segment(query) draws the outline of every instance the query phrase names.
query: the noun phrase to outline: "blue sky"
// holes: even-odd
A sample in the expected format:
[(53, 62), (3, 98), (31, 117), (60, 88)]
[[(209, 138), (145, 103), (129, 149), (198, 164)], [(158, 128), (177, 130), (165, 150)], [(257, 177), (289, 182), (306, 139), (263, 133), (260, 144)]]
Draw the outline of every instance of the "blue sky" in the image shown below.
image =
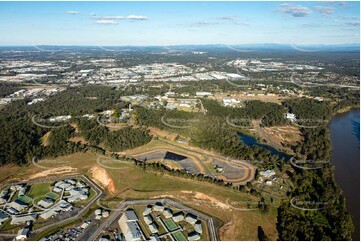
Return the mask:
[(266, 43), (301, 44), (334, 44), (359, 43), (360, 23), (359, 2), (0, 2), (0, 28), (1, 34), (0, 45), (95, 45), (99, 46), (148, 45), (213, 44), (243, 44)]

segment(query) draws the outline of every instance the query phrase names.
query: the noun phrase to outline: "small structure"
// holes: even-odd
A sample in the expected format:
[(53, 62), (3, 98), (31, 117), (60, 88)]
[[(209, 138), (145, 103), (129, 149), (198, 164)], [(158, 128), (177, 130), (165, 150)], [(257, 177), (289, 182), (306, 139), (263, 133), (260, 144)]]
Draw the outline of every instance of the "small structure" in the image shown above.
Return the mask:
[(194, 225), (197, 221), (197, 217), (194, 215), (190, 213), (189, 212), (186, 216), (186, 221), (191, 224)]
[(276, 174), (274, 170), (267, 170), (265, 171), (260, 171), (260, 175), (264, 177), (268, 178)]
[(16, 199), (16, 200), (8, 204), (7, 207), (12, 208), (18, 211), (18, 212), (22, 212), (21, 211), (26, 209), (27, 207), (28, 209), (28, 204), (25, 203), (18, 199)]
[(67, 201), (70, 202), (77, 202), (82, 200), (86, 200), (88, 197), (89, 189), (87, 188), (73, 187), (69, 192), (70, 195), (67, 197)]
[(159, 234), (153, 234), (149, 236), (150, 241), (160, 241), (160, 239), (158, 235)]
[(145, 223), (149, 225), (150, 224), (154, 221), (153, 220), (151, 216), (152, 215), (147, 214), (149, 215), (144, 216), (144, 219)]
[(271, 186), (273, 185), (271, 184), (273, 184), (271, 180), (267, 180), (265, 183), (266, 185)]
[(188, 234), (188, 240), (191, 241), (195, 241), (200, 239), (201, 238), (199, 234), (196, 232), (194, 231)]
[(18, 196), (24, 196), (28, 190), (28, 186), (23, 186), (19, 191)]
[(0, 197), (0, 205), (3, 204), (5, 204), (7, 201), (7, 199), (3, 197)]
[(199, 91), (200, 92), (196, 92), (196, 96), (200, 97), (211, 96), (212, 96), (212, 93), (211, 92), (207, 92)]
[(143, 212), (143, 216), (145, 216), (151, 213), (152, 210), (152, 206), (148, 205)]
[(25, 240), (29, 237), (28, 236), (30, 230), (29, 227), (25, 227), (21, 229), (20, 229), (17, 234), (15, 239), (18, 240)]
[(194, 224), (194, 228), (197, 233), (202, 234), (203, 230), (201, 221), (199, 220)]
[(57, 187), (61, 189), (65, 189), (72, 185), (73, 184), (68, 183), (64, 181), (59, 181), (55, 183), (55, 187)]
[(151, 232), (152, 234), (153, 232), (153, 234), (158, 232), (158, 227), (153, 221), (152, 223), (148, 225), (149, 229)]
[(88, 221), (84, 222), (80, 227), (81, 229), (85, 229), (89, 226), (90, 222)]
[(173, 213), (171, 209), (169, 208), (165, 208), (163, 212), (163, 213), (166, 219), (167, 218), (168, 219), (172, 217), (173, 215)]
[(16, 215), (12, 217), (11, 224), (16, 224), (16, 225), (20, 224), (24, 224), (28, 222), (32, 222), (36, 220), (38, 215), (35, 213), (30, 214)]
[(67, 212), (72, 210), (73, 206), (68, 202), (64, 200), (62, 200), (54, 206), (51, 210), (55, 211), (56, 212), (60, 212), (62, 211)]
[(62, 189), (59, 187), (55, 187), (51, 190), (54, 192), (58, 193), (62, 192)]
[(81, 188), (86, 187), (86, 184), (82, 181), (78, 181), (76, 184), (76, 186)]
[(174, 214), (172, 219), (173, 219), (174, 222), (179, 222), (184, 220), (184, 216), (183, 212), (179, 212), (175, 214)]
[(296, 115), (292, 113), (288, 113), (284, 116), (287, 117), (285, 118), (292, 122), (294, 122), (298, 119), (296, 119)]
[(217, 173), (222, 173), (224, 170), (224, 168), (218, 165), (215, 165), (214, 168), (215, 169)]
[(109, 211), (104, 211), (103, 210), (102, 215), (104, 218), (109, 217), (109, 213), (110, 215)]
[(0, 225), (10, 217), (10, 215), (6, 212), (4, 210), (0, 209)]
[(96, 214), (94, 215), (101, 215), (102, 213), (101, 209), (96, 209), (94, 213)]
[(46, 211), (39, 215), (39, 217), (40, 217), (45, 220), (46, 220), (52, 217), (57, 215), (59, 213), (57, 212), (53, 209), (50, 209)]
[(54, 200), (50, 198), (46, 198), (42, 200), (37, 203), (37, 205), (44, 208), (48, 208), (52, 205), (54, 204)]
[(153, 211), (159, 212), (163, 212), (164, 208), (164, 205), (161, 203), (156, 203), (153, 207)]

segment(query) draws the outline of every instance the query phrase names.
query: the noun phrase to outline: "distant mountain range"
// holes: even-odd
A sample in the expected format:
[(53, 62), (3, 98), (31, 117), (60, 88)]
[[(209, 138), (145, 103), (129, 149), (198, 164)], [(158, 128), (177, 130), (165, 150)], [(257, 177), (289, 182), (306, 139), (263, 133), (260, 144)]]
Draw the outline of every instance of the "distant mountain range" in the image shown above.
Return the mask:
[[(51, 45), (38, 45), (35, 47), (44, 48), (54, 49), (73, 48), (96, 48), (103, 47), (101, 48), (123, 49), (123, 51), (140, 50), (173, 50), (186, 51), (184, 50), (197, 51), (217, 50), (228, 49), (243, 52), (241, 51), (263, 50), (275, 51), (286, 50), (299, 50), (307, 52), (320, 51), (360, 51), (360, 43), (356, 43), (333, 45), (319, 45), (321, 44), (314, 45), (288, 44), (282, 44), (266, 43), (264, 44), (246, 44), (230, 45), (220, 44), (198, 45), (179, 45), (157, 46), (97, 46), (93, 45), (85, 46), (73, 46)], [(29, 48), (35, 46), (0, 46), (0, 48)]]

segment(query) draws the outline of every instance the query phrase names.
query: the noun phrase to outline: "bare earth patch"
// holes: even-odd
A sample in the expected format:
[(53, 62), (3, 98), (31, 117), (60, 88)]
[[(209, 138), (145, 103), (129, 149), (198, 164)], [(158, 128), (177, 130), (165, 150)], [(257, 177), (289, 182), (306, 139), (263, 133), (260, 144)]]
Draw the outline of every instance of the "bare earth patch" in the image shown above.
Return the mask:
[(211, 202), (213, 206), (223, 209), (231, 209), (229, 205), (226, 204), (221, 202), (215, 198), (207, 195), (203, 193), (197, 192), (196, 192), (194, 197), (197, 199), (203, 200), (206, 201)]
[(42, 140), (42, 145), (46, 147), (47, 146), (49, 145), (48, 139), (51, 133), (51, 131), (48, 132), (43, 136), (41, 140)]
[(90, 171), (92, 178), (98, 181), (112, 193), (116, 193), (117, 191), (114, 185), (114, 182), (109, 175), (106, 169), (96, 165), (91, 168)]
[(265, 133), (274, 140), (274, 142), (285, 145), (293, 145), (297, 143), (298, 142), (302, 142), (302, 137), (299, 128), (294, 126), (289, 125), (287, 126), (283, 126), (267, 127), (263, 128)]
[(60, 167), (51, 169), (48, 169), (44, 171), (37, 173), (31, 176), (30, 175), (30, 179), (34, 179), (36, 178), (50, 176), (63, 174), (66, 173), (70, 173), (75, 172), (78, 170), (75, 168), (73, 168), (69, 166), (64, 166)]
[(165, 137), (170, 140), (176, 140), (176, 138), (180, 135), (173, 133), (169, 132), (164, 130), (162, 130), (158, 128), (150, 127), (148, 127), (148, 131), (149, 130), (151, 135), (158, 137)]
[(81, 142), (79, 143), (83, 144), (88, 144), (88, 142), (84, 139), (86, 138), (80, 137), (73, 137), (68, 140), (75, 143)]

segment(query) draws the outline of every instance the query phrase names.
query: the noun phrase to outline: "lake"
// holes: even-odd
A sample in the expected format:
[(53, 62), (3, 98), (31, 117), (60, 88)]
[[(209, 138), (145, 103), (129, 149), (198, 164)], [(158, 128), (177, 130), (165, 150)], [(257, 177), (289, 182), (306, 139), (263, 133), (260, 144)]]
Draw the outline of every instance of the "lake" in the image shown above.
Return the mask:
[(280, 159), (284, 158), (286, 161), (290, 159), (292, 156), (279, 151), (273, 147), (265, 144), (259, 143), (255, 137), (242, 133), (237, 133), (237, 134), (240, 138), (241, 142), (246, 145), (251, 147), (253, 146), (257, 146), (265, 149), (266, 150), (270, 151), (272, 155), (277, 155), (279, 158)]

